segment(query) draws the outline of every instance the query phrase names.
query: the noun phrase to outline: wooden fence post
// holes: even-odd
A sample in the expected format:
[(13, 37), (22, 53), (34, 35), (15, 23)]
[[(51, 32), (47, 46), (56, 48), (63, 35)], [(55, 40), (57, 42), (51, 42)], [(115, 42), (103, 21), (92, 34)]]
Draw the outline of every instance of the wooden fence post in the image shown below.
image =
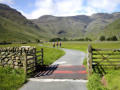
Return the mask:
[(42, 54), (41, 59), (41, 64), (43, 65), (44, 64), (43, 59), (44, 55), (43, 50), (43, 48), (41, 48), (41, 56)]
[(34, 54), (35, 66), (35, 70), (37, 70), (37, 59), (36, 52), (36, 48), (34, 48)]
[(25, 76), (27, 76), (27, 56), (25, 51), (24, 53), (24, 68)]
[(88, 75), (90, 76), (92, 73), (92, 46), (90, 44), (88, 47), (88, 58), (87, 62), (88, 66)]

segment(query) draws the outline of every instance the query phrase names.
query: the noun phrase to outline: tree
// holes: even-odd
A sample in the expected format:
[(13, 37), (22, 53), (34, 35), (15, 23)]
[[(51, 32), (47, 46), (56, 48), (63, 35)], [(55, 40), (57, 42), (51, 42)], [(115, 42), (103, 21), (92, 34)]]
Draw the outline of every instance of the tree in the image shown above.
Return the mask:
[(99, 40), (101, 41), (105, 41), (105, 36), (100, 36)]
[(86, 37), (85, 40), (86, 41), (92, 41), (90, 38)]
[(30, 41), (32, 40), (28, 40), (28, 43), (32, 42)]
[(53, 38), (48, 41), (52, 42), (61, 41), (63, 39), (59, 38)]
[(112, 39), (112, 41), (117, 41), (118, 40), (116, 36), (113, 36)]
[(107, 41), (117, 41), (118, 40), (116, 36), (111, 36), (113, 37), (109, 37), (108, 36)]
[(64, 41), (68, 41), (68, 39), (64, 37), (63, 40)]
[(37, 41), (35, 42), (40, 43), (40, 40), (38, 39), (35, 40)]

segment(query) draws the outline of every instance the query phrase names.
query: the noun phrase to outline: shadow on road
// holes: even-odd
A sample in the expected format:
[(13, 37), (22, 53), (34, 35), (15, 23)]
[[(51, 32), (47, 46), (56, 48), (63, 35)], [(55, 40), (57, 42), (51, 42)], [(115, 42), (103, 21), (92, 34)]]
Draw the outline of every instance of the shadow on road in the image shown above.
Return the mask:
[(56, 65), (44, 66), (40, 67), (42, 66), (38, 66), (37, 70), (34, 76), (34, 77), (47, 76), (52, 75), (54, 71), (58, 68), (59, 65), (58, 64)]

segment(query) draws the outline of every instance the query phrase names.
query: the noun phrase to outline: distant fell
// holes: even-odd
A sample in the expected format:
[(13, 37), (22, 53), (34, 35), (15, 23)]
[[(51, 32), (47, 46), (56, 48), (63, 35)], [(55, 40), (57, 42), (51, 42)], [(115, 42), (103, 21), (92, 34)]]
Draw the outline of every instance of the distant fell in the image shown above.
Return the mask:
[[(106, 26), (110, 24), (116, 20), (120, 18), (120, 13), (118, 12), (116, 13), (109, 14), (107, 13), (98, 13), (91, 15), (93, 16), (80, 15), (74, 16), (62, 17), (58, 17), (50, 15), (46, 15), (41, 17), (37, 19), (31, 20), (32, 21), (40, 27), (46, 31), (46, 33), (48, 33), (52, 35), (53, 36), (63, 38), (65, 37), (69, 39), (83, 38), (88, 37), (92, 39), (93, 40), (97, 40), (101, 34), (99, 33), (104, 33), (103, 31)], [(111, 32), (114, 33), (114, 30)]]

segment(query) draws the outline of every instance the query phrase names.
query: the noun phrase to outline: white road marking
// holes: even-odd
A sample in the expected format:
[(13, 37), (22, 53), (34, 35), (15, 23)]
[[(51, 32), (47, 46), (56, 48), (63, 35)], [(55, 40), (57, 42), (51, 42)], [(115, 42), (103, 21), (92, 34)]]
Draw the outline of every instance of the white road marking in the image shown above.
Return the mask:
[(39, 79), (35, 78), (31, 78), (28, 80), (32, 81), (45, 82), (80, 82), (85, 83), (89, 81), (87, 80), (80, 80), (68, 79)]
[(56, 62), (56, 64), (64, 64), (68, 62), (65, 61), (59, 61), (61, 62)]

